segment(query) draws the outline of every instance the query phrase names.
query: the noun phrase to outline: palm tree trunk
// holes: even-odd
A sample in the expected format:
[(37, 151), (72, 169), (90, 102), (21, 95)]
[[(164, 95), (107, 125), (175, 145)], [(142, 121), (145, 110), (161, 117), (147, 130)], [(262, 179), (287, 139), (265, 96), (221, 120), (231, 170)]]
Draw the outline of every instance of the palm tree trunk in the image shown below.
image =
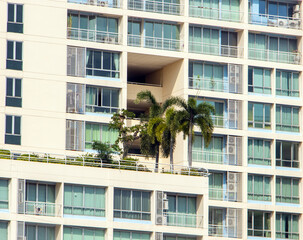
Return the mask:
[(171, 173), (173, 170), (173, 150), (174, 142), (174, 138), (171, 134), (170, 145), (170, 167)]
[(159, 164), (159, 143), (158, 145), (157, 143), (156, 147), (155, 151), (156, 149), (156, 153), (155, 158), (156, 156), (155, 163), (155, 172), (158, 172)]
[(191, 169), (192, 165), (192, 135), (193, 125), (191, 122), (190, 124), (188, 138), (188, 165)]

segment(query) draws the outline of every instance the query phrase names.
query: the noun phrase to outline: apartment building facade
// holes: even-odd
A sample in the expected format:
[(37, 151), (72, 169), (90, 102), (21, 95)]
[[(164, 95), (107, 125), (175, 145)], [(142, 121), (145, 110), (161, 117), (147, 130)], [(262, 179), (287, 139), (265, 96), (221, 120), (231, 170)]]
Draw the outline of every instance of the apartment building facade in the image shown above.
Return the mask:
[[(200, 0), (123, 0), (44, 0), (39, 2), (32, 0), (0, 1), (0, 44), (2, 48), (0, 60), (0, 87), (3, 91), (0, 100), (0, 143), (2, 150), (3, 166), (10, 164), (0, 177), (3, 209), (0, 213), (0, 234), (10, 239), (87, 239), (161, 239), (165, 238), (216, 239), (301, 239), (303, 233), (302, 206), (302, 127), (302, 5), (301, 1), (229, 0), (204, 1)], [(135, 104), (136, 93), (149, 89), (160, 103), (172, 95), (185, 98), (196, 97), (199, 102), (210, 102), (217, 110), (213, 118), (215, 128), (210, 145), (206, 147), (202, 136), (196, 128), (193, 149), (193, 167), (209, 169), (208, 181), (203, 177), (175, 176), (151, 173), (164, 179), (155, 186), (149, 185), (143, 173), (129, 172), (128, 177), (133, 178), (137, 177), (143, 185), (133, 183), (124, 175), (109, 169), (98, 169), (99, 173), (85, 167), (63, 166), (30, 162), (47, 156), (51, 159), (58, 155), (64, 160), (92, 152), (92, 141), (113, 142), (118, 134), (107, 127), (113, 113), (123, 108), (132, 111), (138, 116), (148, 110), (148, 104)], [(196, 214), (202, 223), (197, 227), (196, 220), (188, 219), (179, 226), (170, 229), (156, 223), (155, 207), (158, 191), (183, 194), (186, 200), (182, 199), (182, 214)], [(135, 213), (141, 217), (120, 226), (116, 218), (131, 219), (135, 214), (115, 211), (114, 204), (115, 194), (123, 196), (124, 188), (128, 189), (126, 196), (140, 195), (150, 208), (149, 213)], [(86, 186), (100, 205), (91, 209), (65, 205), (76, 191), (85, 199)], [(187, 140), (180, 134), (177, 139), (174, 161), (176, 165), (187, 165)], [(106, 178), (99, 181), (74, 177), (84, 171), (88, 176), (113, 175), (118, 177), (113, 184)], [(18, 187), (24, 190), (23, 210), (17, 208)], [(28, 164), (37, 170), (22, 173), (21, 169), (26, 167), (24, 159), (30, 160)], [(52, 216), (40, 216), (37, 209), (42, 201), (42, 208)], [(140, 157), (139, 146), (135, 144), (130, 152)], [(178, 196), (170, 197), (167, 193), (168, 200), (178, 202)], [(164, 182), (173, 182), (175, 187), (163, 186)], [(69, 171), (76, 171), (72, 177), (68, 175)], [(13, 172), (14, 168), (19, 168), (18, 175)], [(177, 209), (171, 202), (170, 209)], [(164, 165), (168, 159), (160, 159)], [(98, 219), (90, 219), (86, 216), (93, 216)]]

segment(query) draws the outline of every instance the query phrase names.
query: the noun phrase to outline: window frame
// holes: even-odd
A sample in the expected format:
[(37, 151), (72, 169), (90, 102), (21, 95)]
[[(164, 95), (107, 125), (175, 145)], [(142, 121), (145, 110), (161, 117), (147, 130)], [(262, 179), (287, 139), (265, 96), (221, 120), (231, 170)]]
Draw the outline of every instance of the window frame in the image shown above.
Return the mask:
[[(300, 132), (300, 107), (296, 106), (284, 105), (277, 104), (276, 107), (276, 131), (291, 132)], [(289, 109), (290, 107), (291, 111), (291, 125), (289, 125), (283, 124), (283, 108)], [(298, 117), (297, 121), (299, 125), (295, 125), (294, 122), (294, 109), (297, 109), (298, 113), (297, 115)], [(286, 127), (289, 128), (289, 126), (291, 130), (284, 130), (282, 129)], [(278, 124), (278, 120), (279, 118), (279, 122)], [(279, 112), (278, 110), (279, 107)]]
[[(300, 72), (292, 71), (288, 71), (277, 69), (276, 71), (276, 95), (279, 96), (296, 97), (300, 97), (300, 82)], [(291, 75), (290, 80), (290, 86), (291, 84), (290, 90), (284, 90), (282, 87), (282, 74), (284, 73), (289, 74)], [(296, 91), (294, 88), (294, 74), (298, 74), (298, 88)], [(277, 88), (278, 84), (277, 83), (279, 81), (280, 88)], [(287, 94), (282, 94), (283, 92), (287, 92)]]
[(64, 226), (63, 229), (63, 239), (66, 239), (64, 238), (65, 234), (65, 232), (68, 228), (69, 230), (70, 228), (71, 238), (69, 238), (73, 240), (73, 233), (74, 229), (78, 229), (81, 230), (82, 239), (84, 239), (85, 235), (85, 231), (94, 231), (93, 239), (94, 238), (96, 237), (96, 231), (98, 231), (103, 234), (103, 238), (104, 240), (105, 233), (105, 229), (101, 228), (87, 227), (70, 226)]
[(3, 195), (0, 195), (0, 205), (1, 206), (1, 204), (5, 204), (7, 206), (5, 207), (1, 207), (0, 208), (1, 209), (8, 209), (9, 207), (9, 179), (1, 178), (0, 177), (0, 182), (6, 183), (6, 186), (5, 186), (7, 190), (6, 193), (6, 197), (5, 199)]
[[(272, 177), (267, 175), (252, 174), (248, 174), (247, 194), (248, 201), (249, 200), (256, 201), (263, 201), (268, 202), (272, 201), (272, 195), (271, 191)], [(262, 186), (263, 194), (261, 194), (255, 193), (255, 176), (262, 177)], [(266, 178), (269, 179), (269, 188), (270, 192), (268, 195), (265, 191), (266, 187)], [(249, 189), (249, 185), (250, 179), (251, 177), (251, 182), (252, 190), (250, 193)], [(263, 198), (261, 199), (255, 199), (259, 197)]]
[[(272, 141), (267, 139), (255, 138), (250, 138), (249, 136), (248, 141), (248, 149), (249, 147), (249, 143), (251, 140), (252, 144), (252, 156), (249, 155), (249, 150), (247, 155), (248, 159), (248, 164), (258, 165), (262, 165), (271, 166), (271, 161), (272, 157), (271, 155)], [(264, 142), (263, 143), (263, 157), (262, 160), (263, 164), (259, 164), (255, 163), (256, 160), (254, 159), (260, 159), (254, 157), (255, 150), (254, 152), (255, 145), (255, 141), (258, 141), (256, 140)], [(270, 149), (269, 154), (270, 152), (270, 158), (266, 158), (264, 155), (265, 155), (265, 150), (264, 150), (266, 146), (265, 143), (268, 142), (269, 144)]]
[[(296, 217), (298, 218), (297, 221), (298, 226), (301, 226), (299, 225), (300, 223), (299, 218), (300, 218), (299, 214), (284, 213), (278, 212), (276, 214), (276, 234), (276, 239), (281, 238), (285, 238), (282, 235), (285, 234), (289, 235), (288, 236), (288, 239), (299, 239), (300, 232), (295, 232), (291, 231), (293, 230), (294, 223), (293, 225), (294, 217)], [(291, 230), (287, 232), (283, 232), (282, 230), (282, 226), (283, 218), (284, 215), (289, 215), (291, 219), (291, 223), (289, 227)], [(279, 217), (280, 224), (279, 229), (280, 227), (280, 231), (278, 233), (277, 223)], [(278, 235), (280, 235), (281, 236), (277, 236)], [(290, 234), (290, 238), (289, 236)], [(296, 236), (293, 236), (294, 235)]]
[[(266, 130), (270, 130), (272, 129), (271, 116), (272, 104), (264, 103), (252, 102), (248, 102), (248, 128), (254, 128)], [(263, 121), (261, 122), (257, 122), (255, 119), (255, 105), (257, 104), (261, 104), (263, 109), (263, 111), (262, 115)], [(266, 107), (268, 107), (269, 105), (269, 115), (270, 121), (268, 122), (266, 122)], [(250, 105), (252, 105), (252, 119), (249, 118), (250, 110)], [(259, 127), (257, 127), (255, 126), (258, 125), (263, 125)]]
[[(299, 152), (300, 144), (299, 142), (285, 141), (276, 141), (276, 163), (276, 167), (282, 167), (299, 168), (300, 166), (300, 160), (299, 156), (300, 150)], [(291, 145), (291, 158), (290, 160), (286, 159), (283, 159), (283, 143), (290, 143)], [(277, 155), (279, 149), (280, 158), (279, 159)], [(297, 153), (293, 152), (297, 149)], [(297, 155), (297, 159), (294, 159), (296, 155)], [(280, 146), (277, 145), (279, 144)], [(296, 145), (298, 146), (295, 146)]]
[[(13, 115), (5, 115), (5, 144), (21, 145), (21, 133), (22, 129), (21, 122), (22, 119), (21, 116)], [(8, 131), (8, 122), (10, 117), (11, 119), (11, 128), (9, 132)], [(19, 125), (17, 128), (18, 129), (19, 127), (19, 133), (17, 132), (16, 131), (16, 121), (19, 121)], [(20, 120), (17, 120), (18, 119)]]
[[(286, 177), (281, 176), (277, 176), (276, 179), (276, 202), (282, 203), (299, 204), (300, 204), (300, 179), (296, 178)], [(290, 182), (291, 192), (291, 196), (287, 196), (283, 195), (283, 179), (288, 179), (292, 182)], [(298, 195), (299, 196), (294, 196), (294, 185), (295, 185), (294, 181), (297, 181)], [(279, 188), (280, 195), (277, 195), (277, 188), (278, 190), (277, 184), (281, 185), (280, 186), (280, 190)], [(291, 199), (290, 200), (290, 202), (284, 201), (283, 202), (283, 198)]]
[[(6, 80), (6, 106), (17, 107), (22, 107), (22, 79), (20, 78), (15, 78), (7, 77)], [(16, 92), (16, 81), (20, 81), (20, 96), (17, 96)], [(12, 88), (12, 92), (10, 95), (8, 88), (9, 81), (11, 81)], [(12, 101), (16, 100), (15, 101), (15, 102)]]
[[(253, 67), (249, 66), (248, 73), (248, 92), (251, 93), (258, 94), (262, 94), (271, 95), (272, 91), (271, 82), (271, 75), (272, 69), (265, 68)], [(263, 70), (262, 71), (262, 87), (254, 85), (254, 73), (255, 69)], [(270, 77), (269, 81), (270, 87), (266, 87), (266, 72), (269, 71), (270, 73)], [(260, 89), (263, 91), (261, 92), (255, 92), (255, 89)], [(251, 84), (250, 81), (250, 77), (251, 79)], [(250, 73), (251, 70), (251, 75)]]
[[(23, 19), (24, 21), (23, 14), (23, 9), (24, 5), (22, 4), (12, 3), (8, 2), (7, 5), (7, 32), (22, 33), (23, 33)], [(10, 20), (11, 16), (10, 17), (10, 13), (9, 9), (11, 5), (14, 9), (13, 14), (13, 20)], [(16, 16), (18, 15), (18, 8), (22, 8), (21, 9), (19, 12), (21, 12), (21, 16)], [(21, 18), (21, 21), (18, 21), (18, 18)]]
[[(270, 238), (271, 236), (271, 217), (272, 213), (271, 212), (252, 210), (248, 210), (248, 221), (247, 226), (248, 229), (247, 234), (248, 236), (263, 237)], [(262, 213), (262, 229), (255, 229), (255, 213), (257, 212)], [(267, 217), (269, 217), (269, 229), (266, 229), (266, 221), (268, 220)], [(261, 232), (261, 236), (260, 234), (257, 234), (257, 232)], [(250, 225), (250, 220), (251, 222), (251, 228)], [(265, 216), (268, 215), (270, 216)], [(251, 216), (251, 221), (250, 219)]]
[(40, 224), (30, 224), (26, 223), (25, 226), (25, 233), (24, 231), (25, 236), (29, 239), (27, 236), (28, 234), (28, 227), (35, 227), (35, 239), (33, 240), (39, 240), (39, 234), (38, 236), (39, 228), (40, 227), (44, 227), (46, 228), (45, 233), (45, 239), (48, 240), (53, 240), (48, 237), (49, 233), (49, 229), (52, 229), (54, 233), (54, 237), (55, 235), (55, 226), (51, 226)]
[[(23, 42), (21, 41), (7, 40), (6, 57), (6, 69), (19, 70), (23, 70)], [(20, 47), (20, 57), (17, 56), (17, 47)], [(10, 44), (12, 44), (12, 49), (9, 49)], [(12, 58), (9, 57), (9, 55), (12, 55)]]

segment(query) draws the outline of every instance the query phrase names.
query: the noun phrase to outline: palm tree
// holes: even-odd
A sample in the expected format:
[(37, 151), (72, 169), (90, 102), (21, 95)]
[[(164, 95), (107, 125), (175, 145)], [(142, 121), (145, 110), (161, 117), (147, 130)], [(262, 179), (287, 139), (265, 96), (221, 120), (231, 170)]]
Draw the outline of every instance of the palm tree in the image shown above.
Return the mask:
[(180, 124), (180, 128), (184, 135), (184, 137), (188, 135), (188, 163), (189, 167), (192, 167), (192, 149), (194, 134), (194, 126), (197, 125), (200, 129), (204, 139), (206, 147), (210, 142), (214, 126), (213, 125), (212, 116), (215, 112), (214, 108), (211, 104), (204, 102), (197, 104), (197, 99), (193, 98), (189, 98), (187, 102), (186, 100), (179, 98), (175, 98), (173, 102), (181, 108), (176, 114), (176, 121)]

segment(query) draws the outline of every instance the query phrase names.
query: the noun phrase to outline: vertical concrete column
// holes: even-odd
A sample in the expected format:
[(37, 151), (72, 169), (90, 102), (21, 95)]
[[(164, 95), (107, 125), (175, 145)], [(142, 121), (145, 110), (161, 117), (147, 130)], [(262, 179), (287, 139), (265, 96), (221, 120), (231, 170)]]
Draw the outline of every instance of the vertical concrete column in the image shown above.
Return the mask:
[(240, 5), (240, 10), (242, 13), (242, 19), (241, 19), (244, 24), (247, 24), (248, 22), (248, 1), (244, 0), (241, 0)]
[(272, 96), (275, 97), (276, 95), (276, 68), (273, 68), (271, 72), (271, 80)]
[(126, 109), (127, 107), (127, 63), (128, 53), (125, 51), (124, 50), (121, 54), (120, 59), (121, 62), (120, 63), (121, 70), (120, 71), (121, 75), (120, 78), (122, 82), (122, 87), (120, 95), (120, 102), (121, 108)]
[(18, 222), (14, 220), (15, 221), (10, 221), (8, 225), (8, 239), (12, 240), (17, 239), (17, 229), (18, 231), (17, 224)]
[(189, 1), (185, 0), (181, 0), (180, 3), (181, 4), (180, 9), (182, 14), (182, 9), (183, 11), (183, 15), (184, 17), (188, 17), (189, 15)]
[[(182, 37), (183, 35), (183, 47), (181, 46), (182, 47), (181, 50), (184, 49), (182, 50), (186, 53), (188, 53), (189, 45), (189, 24), (188, 22), (184, 22), (183, 25), (182, 30), (180, 34), (181, 34)], [(182, 41), (182, 38), (181, 39)]]

